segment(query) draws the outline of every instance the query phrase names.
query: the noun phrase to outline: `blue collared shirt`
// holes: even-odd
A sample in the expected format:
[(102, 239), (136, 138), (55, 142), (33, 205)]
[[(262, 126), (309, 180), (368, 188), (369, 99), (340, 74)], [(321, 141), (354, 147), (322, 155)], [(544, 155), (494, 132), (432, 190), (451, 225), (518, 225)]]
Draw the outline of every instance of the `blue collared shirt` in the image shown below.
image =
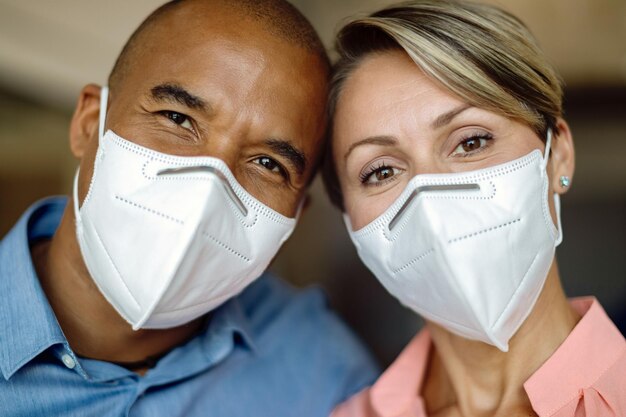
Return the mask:
[(377, 370), (370, 357), (350, 332), (328, 308), (319, 290), (297, 291), (266, 273), (241, 294), (216, 309), (204, 332), (187, 343), (172, 350), (142, 377), (113, 363), (76, 357), (66, 340), (39, 282), (32, 263), (29, 246), (33, 242), (51, 237), (57, 228), (67, 201), (63, 198), (51, 198), (39, 202), (28, 210), (0, 244), (0, 371), (0, 416), (7, 416), (227, 416), (264, 417), (299, 416), (327, 416), (332, 407), (375, 380)]

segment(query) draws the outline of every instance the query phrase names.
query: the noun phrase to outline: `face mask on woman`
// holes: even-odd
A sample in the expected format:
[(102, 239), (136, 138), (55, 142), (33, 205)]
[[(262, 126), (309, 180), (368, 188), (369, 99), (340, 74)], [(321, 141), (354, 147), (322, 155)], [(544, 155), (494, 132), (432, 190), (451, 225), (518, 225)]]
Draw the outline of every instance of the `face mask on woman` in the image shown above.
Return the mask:
[(538, 149), (521, 158), (485, 169), (457, 173), (416, 175), (409, 183), (401, 195), (382, 215), (360, 230), (352, 232), (349, 218), (345, 218), (349, 233), (363, 262), (399, 301), (424, 317), (463, 337), (491, 344), (503, 351), (508, 351), (508, 342), (530, 313), (542, 289), (557, 246), (562, 240), (558, 195), (554, 194), (558, 223), (558, 230), (551, 219), (548, 202), (548, 176), (546, 170), (552, 134), (548, 131), (545, 156)]

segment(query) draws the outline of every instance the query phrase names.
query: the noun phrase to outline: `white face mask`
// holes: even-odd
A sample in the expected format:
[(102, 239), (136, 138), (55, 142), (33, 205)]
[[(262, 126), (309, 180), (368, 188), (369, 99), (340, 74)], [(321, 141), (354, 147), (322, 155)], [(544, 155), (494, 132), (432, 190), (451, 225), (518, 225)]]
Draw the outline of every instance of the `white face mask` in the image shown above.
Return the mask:
[(77, 173), (74, 184), (74, 204), (78, 242), (86, 265), (97, 286), (108, 301), (134, 328), (168, 328), (184, 324), (210, 311), (238, 293), (263, 273), (283, 242), (288, 238), (296, 224), (296, 219), (285, 217), (256, 200), (238, 183), (224, 162), (213, 157), (183, 157), (164, 154), (137, 145), (118, 136), (110, 130), (103, 135), (104, 119), (107, 101), (106, 86), (102, 93), (99, 141), (90, 188), (82, 206), (78, 208)]
[(407, 307), (458, 335), (491, 344), (503, 351), (508, 351), (508, 342), (530, 313), (541, 291), (553, 259), (555, 247), (561, 242), (559, 204), (557, 193), (555, 199), (559, 229), (555, 228), (550, 215), (548, 201), (548, 178), (546, 170), (551, 138), (549, 131), (544, 158), (538, 149), (517, 160), (485, 169), (461, 173), (417, 175), (411, 180), (399, 198), (376, 220), (356, 232), (351, 230), (349, 218), (345, 216), (348, 231), (361, 259), (391, 294)]

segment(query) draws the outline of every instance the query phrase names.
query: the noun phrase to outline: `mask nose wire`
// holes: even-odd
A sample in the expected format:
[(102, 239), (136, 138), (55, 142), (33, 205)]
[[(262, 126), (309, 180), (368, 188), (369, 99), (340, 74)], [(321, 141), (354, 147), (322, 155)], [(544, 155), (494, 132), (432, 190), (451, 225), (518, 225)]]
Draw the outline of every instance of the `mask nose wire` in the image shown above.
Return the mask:
[(432, 185), (421, 186), (414, 189), (390, 222), (388, 227), (390, 232), (397, 225), (406, 212), (412, 201), (420, 194), (426, 192), (438, 192), (461, 191), (480, 191), (480, 185), (475, 183), (469, 183), (467, 184), (454, 184)]
[(197, 166), (189, 166), (170, 168), (163, 169), (157, 172), (156, 176), (171, 175), (177, 175), (202, 172), (214, 175), (220, 182), (231, 200), (243, 216), (246, 217), (248, 213), (248, 210), (244, 204), (234, 191), (225, 175), (218, 169), (211, 166), (199, 165)]

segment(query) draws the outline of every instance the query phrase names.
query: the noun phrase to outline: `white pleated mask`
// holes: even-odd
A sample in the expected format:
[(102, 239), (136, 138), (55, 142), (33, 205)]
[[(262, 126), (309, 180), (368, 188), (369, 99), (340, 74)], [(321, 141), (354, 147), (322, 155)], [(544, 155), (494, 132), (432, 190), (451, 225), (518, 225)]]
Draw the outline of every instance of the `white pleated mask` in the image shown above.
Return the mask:
[[(77, 236), (83, 258), (91, 276), (106, 299), (133, 328), (169, 328), (184, 324), (210, 311), (237, 294), (261, 275), (296, 225), (296, 219), (283, 216), (255, 199), (238, 183), (225, 163), (218, 158), (172, 156), (139, 146), (120, 137), (110, 130), (103, 134), (104, 117), (101, 117), (99, 141), (90, 188), (82, 206), (78, 207), (77, 185), (78, 171), (74, 183), (74, 204)], [(106, 89), (102, 89), (101, 116), (106, 112)]]
[(548, 177), (546, 171), (552, 132), (548, 132), (545, 157), (538, 149), (514, 161), (484, 169), (459, 173), (418, 175), (412, 178), (401, 195), (382, 215), (360, 230), (352, 231), (348, 215), (344, 216), (350, 236), (362, 260), (388, 291), (403, 304), (426, 318), (463, 337), (491, 344), (503, 351), (508, 351), (508, 342), (530, 313), (542, 289), (554, 256), (555, 248), (562, 240), (558, 194), (554, 194), (559, 227), (555, 227), (550, 215), (548, 201)]

